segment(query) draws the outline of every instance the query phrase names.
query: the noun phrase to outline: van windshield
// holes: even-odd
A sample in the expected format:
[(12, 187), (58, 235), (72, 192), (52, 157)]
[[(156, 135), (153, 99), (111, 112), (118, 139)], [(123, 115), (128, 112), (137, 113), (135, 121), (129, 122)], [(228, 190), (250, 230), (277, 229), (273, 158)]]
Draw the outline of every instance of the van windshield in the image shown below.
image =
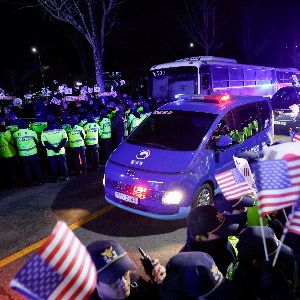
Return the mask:
[(196, 150), (213, 122), (217, 115), (208, 113), (181, 111), (155, 111), (155, 112), (133, 131), (133, 132), (126, 140), (127, 143), (142, 145), (162, 149), (181, 151), (191, 151)]

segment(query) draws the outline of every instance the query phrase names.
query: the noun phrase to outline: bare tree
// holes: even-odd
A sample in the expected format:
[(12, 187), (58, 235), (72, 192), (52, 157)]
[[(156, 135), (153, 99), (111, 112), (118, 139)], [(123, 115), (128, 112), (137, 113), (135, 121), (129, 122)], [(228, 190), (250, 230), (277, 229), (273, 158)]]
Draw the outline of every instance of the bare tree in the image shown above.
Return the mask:
[(204, 49), (206, 56), (213, 53), (222, 46), (223, 42), (219, 38), (220, 28), (220, 24), (217, 20), (217, 11), (221, 0), (184, 0), (187, 14), (187, 24), (183, 24), (184, 28), (195, 43)]
[(47, 13), (58, 20), (68, 23), (72, 26), (84, 36), (92, 48), (95, 69), (96, 81), (102, 92), (105, 88), (103, 74), (103, 58), (105, 42), (105, 38), (112, 30), (116, 21), (116, 7), (124, 1), (120, 0), (37, 0)]

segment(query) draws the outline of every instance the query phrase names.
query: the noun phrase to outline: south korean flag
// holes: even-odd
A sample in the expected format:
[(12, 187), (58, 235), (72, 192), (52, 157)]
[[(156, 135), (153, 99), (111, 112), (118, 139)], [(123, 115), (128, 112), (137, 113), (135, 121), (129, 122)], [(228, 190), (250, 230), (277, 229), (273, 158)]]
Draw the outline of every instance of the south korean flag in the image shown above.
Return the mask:
[(257, 191), (257, 188), (255, 183), (254, 178), (247, 160), (243, 158), (234, 157), (233, 155), (233, 157), (236, 167), (240, 172), (245, 179), (249, 184), (253, 190), (255, 195), (256, 195)]

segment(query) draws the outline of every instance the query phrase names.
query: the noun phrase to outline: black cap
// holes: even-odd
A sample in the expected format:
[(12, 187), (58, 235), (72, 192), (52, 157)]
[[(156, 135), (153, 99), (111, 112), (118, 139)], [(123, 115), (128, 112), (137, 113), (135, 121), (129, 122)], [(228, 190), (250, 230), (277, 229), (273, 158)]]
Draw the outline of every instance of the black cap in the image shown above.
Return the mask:
[[(248, 227), (241, 231), (239, 235), (239, 241), (237, 244), (238, 253), (238, 257), (240, 261), (247, 261), (255, 259), (265, 259), (265, 254), (263, 244), (263, 239), (262, 230), (266, 241), (267, 251), (269, 258), (274, 258), (277, 250), (280, 244), (280, 242), (277, 238), (272, 228), (265, 226), (262, 227), (258, 226), (254, 226), (252, 227)], [(282, 244), (280, 250), (279, 257), (284, 258), (293, 258), (293, 250), (284, 244)]]
[(238, 209), (242, 209), (246, 207), (250, 207), (254, 206), (255, 202), (255, 198), (254, 198), (250, 196), (246, 196), (242, 197), (239, 199), (229, 201), (225, 198), (223, 194), (220, 193), (214, 196), (214, 203), (216, 207), (220, 213), (224, 213), (225, 212), (230, 213), (234, 210)]
[(27, 121), (23, 119), (20, 119), (18, 122), (18, 126), (22, 129), (26, 129), (28, 125)]
[(127, 271), (135, 269), (136, 267), (132, 260), (129, 257), (126, 252), (121, 246), (118, 242), (110, 240), (105, 240), (101, 241), (96, 241), (90, 244), (87, 248), (96, 267), (97, 272), (98, 280), (106, 284), (110, 285), (115, 282), (124, 275)]
[[(199, 296), (205, 297), (213, 293), (222, 283), (224, 279), (223, 275), (218, 269), (212, 257), (208, 254), (204, 252), (182, 252), (172, 257), (167, 264), (166, 269), (166, 278), (164, 279), (162, 293), (164, 300), (185, 299), (198, 299)], [(184, 296), (186, 297), (180, 297), (180, 295)]]
[(47, 116), (47, 122), (50, 124), (55, 124), (56, 122), (56, 117), (53, 115), (51, 114)]
[(229, 224), (221, 213), (217, 209), (217, 208), (211, 205), (206, 205), (204, 206), (199, 206), (192, 209), (189, 213), (187, 217), (187, 229), (190, 235), (194, 238), (198, 235), (214, 234), (220, 236), (225, 236), (232, 235), (237, 232), (239, 225), (237, 224)]

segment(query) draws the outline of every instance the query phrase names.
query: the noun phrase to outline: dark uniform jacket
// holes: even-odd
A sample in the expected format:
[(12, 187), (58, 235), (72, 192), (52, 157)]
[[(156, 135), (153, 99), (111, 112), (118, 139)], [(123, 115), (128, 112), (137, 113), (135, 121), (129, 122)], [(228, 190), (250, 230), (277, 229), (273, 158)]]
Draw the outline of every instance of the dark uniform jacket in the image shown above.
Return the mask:
[[(134, 273), (130, 273), (131, 283), (131, 287), (130, 296), (125, 300), (158, 300), (160, 299), (159, 292), (159, 286), (149, 281), (146, 281), (141, 277)], [(89, 300), (101, 300), (101, 299), (98, 295), (97, 290), (95, 290), (93, 294), (90, 298)]]

